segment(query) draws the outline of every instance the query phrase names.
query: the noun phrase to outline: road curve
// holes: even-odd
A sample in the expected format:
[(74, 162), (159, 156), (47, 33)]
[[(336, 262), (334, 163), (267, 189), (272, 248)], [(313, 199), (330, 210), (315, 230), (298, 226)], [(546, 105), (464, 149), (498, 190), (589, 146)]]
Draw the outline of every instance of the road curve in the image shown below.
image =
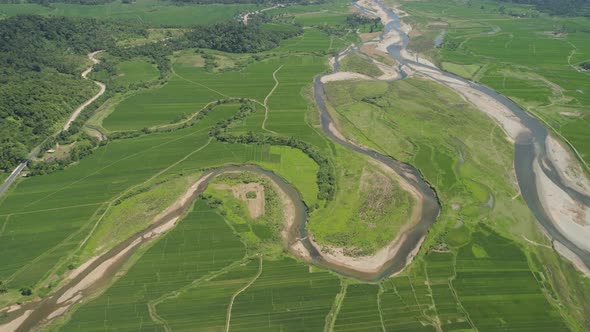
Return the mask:
[[(97, 81), (92, 81), (100, 88), (98, 93), (91, 98), (86, 101), (82, 104), (73, 112), (61, 131), (67, 131), (73, 122), (74, 122), (81, 112), (83, 110), (90, 104), (100, 97), (105, 92), (106, 88), (105, 84)], [(88, 54), (88, 58), (94, 63), (81, 73), (81, 75), (84, 79), (88, 79), (87, 76), (92, 70), (94, 66), (100, 62), (99, 60), (94, 57), (99, 53), (104, 51), (100, 50)]]
[[(27, 157), (27, 159), (20, 163), (12, 172), (0, 187), (0, 195), (4, 194), (11, 185), (18, 177), (22, 171), (27, 165), (29, 161), (33, 158), (40, 152), (42, 143), (32, 150)], [(100, 87), (99, 92), (79, 106), (71, 115), (61, 130), (51, 136), (57, 136), (60, 132), (68, 130), (71, 125), (85, 108), (101, 96), (106, 90), (105, 84), (97, 81), (92, 81)], [(84, 79), (88, 79), (87, 76), (92, 70), (95, 64), (101, 62), (94, 57), (99, 53), (104, 51), (100, 50), (88, 54), (88, 58), (94, 63), (84, 70), (81, 75)]]

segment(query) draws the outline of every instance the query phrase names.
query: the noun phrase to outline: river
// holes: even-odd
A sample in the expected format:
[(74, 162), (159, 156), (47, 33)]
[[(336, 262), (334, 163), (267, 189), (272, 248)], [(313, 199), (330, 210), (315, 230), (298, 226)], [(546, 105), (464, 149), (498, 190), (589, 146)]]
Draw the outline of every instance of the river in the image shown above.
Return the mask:
[[(553, 207), (544, 206), (537, 187), (540, 176), (544, 176), (560, 188), (563, 192), (576, 202), (590, 208), (590, 195), (570, 186), (567, 180), (562, 177), (558, 171), (559, 165), (554, 164), (547, 154), (546, 142), (549, 134), (547, 128), (537, 119), (525, 111), (510, 99), (485, 86), (441, 70), (433, 65), (411, 60), (403, 56), (402, 52), (406, 49), (409, 39), (407, 33), (403, 30), (400, 18), (392, 9), (385, 6), (379, 0), (373, 0), (389, 17), (391, 21), (385, 27), (386, 32), (394, 30), (400, 35), (400, 42), (388, 47), (389, 54), (400, 63), (400, 68), (407, 66), (416, 72), (420, 73), (452, 88), (456, 88), (438, 77), (459, 81), (501, 104), (527, 129), (515, 139), (515, 144), (514, 164), (516, 176), (522, 197), (538, 221), (546, 232), (553, 240), (558, 241), (579, 257), (586, 267), (590, 268), (590, 252), (572, 241), (558, 225), (558, 221), (552, 219), (548, 210)], [(538, 163), (542, 170), (542, 174), (534, 174), (533, 169), (533, 163)], [(437, 78), (432, 75), (433, 70), (437, 73)]]
[[(295, 208), (294, 225), (287, 233), (288, 244), (300, 241), (309, 253), (314, 264), (348, 276), (367, 281), (377, 281), (402, 270), (408, 263), (411, 256), (419, 247), (440, 212), (440, 206), (435, 192), (422, 178), (420, 173), (412, 166), (398, 161), (390, 157), (343, 139), (332, 131), (336, 128), (333, 120), (326, 107), (324, 89), (320, 76), (314, 80), (314, 97), (320, 112), (322, 128), (325, 134), (334, 142), (386, 165), (408, 182), (423, 196), (421, 215), (418, 223), (408, 228), (395, 255), (386, 262), (378, 271), (369, 273), (358, 271), (328, 262), (312, 243), (306, 229), (307, 209), (298, 191), (278, 176), (273, 173), (254, 166), (231, 166), (205, 172), (196, 188), (190, 195), (190, 198), (159, 221), (108, 251), (90, 264), (58, 291), (45, 299), (27, 304), (16, 311), (17, 316), (25, 317), (16, 331), (27, 331), (43, 323), (53, 314), (64, 311), (81, 299), (90, 295), (105, 287), (128, 261), (135, 251), (144, 243), (152, 240), (154, 230), (176, 220), (186, 214), (192, 203), (206, 188), (210, 180), (222, 173), (230, 171), (251, 171), (268, 177), (285, 192)], [(542, 203), (537, 188), (537, 178), (532, 171), (533, 162), (543, 161), (542, 171), (552, 182), (577, 201), (590, 207), (590, 196), (571, 187), (561, 177), (556, 166), (547, 158), (545, 141), (548, 135), (547, 129), (536, 119), (524, 111), (509, 99), (486, 87), (445, 72), (433, 66), (404, 58), (401, 53), (406, 48), (409, 38), (402, 28), (400, 19), (392, 10), (377, 2), (392, 20), (386, 25), (384, 34), (394, 29), (401, 35), (401, 42), (388, 47), (389, 54), (400, 63), (401, 80), (407, 76), (403, 70), (403, 66), (411, 66), (412, 70), (420, 72), (423, 67), (445, 77), (459, 80), (485, 94), (508, 108), (529, 131), (515, 139), (515, 171), (522, 196), (539, 222), (551, 237), (564, 245), (581, 259), (590, 268), (590, 253), (574, 243), (557, 228)], [(60, 300), (79, 285), (82, 281), (107, 262), (111, 262), (89, 286), (78, 291), (71, 302)], [(338, 71), (338, 59), (335, 60), (333, 70)], [(429, 76), (428, 72), (424, 69), (423, 74)], [(296, 257), (300, 254), (292, 252)]]

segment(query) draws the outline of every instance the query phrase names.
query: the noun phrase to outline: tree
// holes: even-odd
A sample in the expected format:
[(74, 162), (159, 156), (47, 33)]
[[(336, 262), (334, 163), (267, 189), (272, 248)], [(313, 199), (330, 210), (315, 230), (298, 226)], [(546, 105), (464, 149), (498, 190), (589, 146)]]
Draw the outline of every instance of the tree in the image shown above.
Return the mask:
[(11, 141), (0, 144), (0, 169), (8, 171), (16, 165), (27, 159), (27, 150), (24, 144), (18, 142), (12, 141)]
[(3, 294), (8, 292), (8, 288), (7, 287), (4, 283), (4, 282), (0, 280), (0, 294)]
[(30, 296), (32, 295), (32, 291), (30, 287), (23, 287), (19, 289), (20, 294), (23, 296)]

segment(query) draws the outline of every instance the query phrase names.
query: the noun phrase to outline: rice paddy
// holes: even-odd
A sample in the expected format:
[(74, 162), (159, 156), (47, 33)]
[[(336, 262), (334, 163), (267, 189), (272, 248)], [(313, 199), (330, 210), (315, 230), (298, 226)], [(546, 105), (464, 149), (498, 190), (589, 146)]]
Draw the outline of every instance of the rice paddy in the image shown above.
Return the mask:
[(64, 3), (53, 3), (46, 5), (25, 3), (11, 4), (0, 4), (0, 17), (24, 14), (31, 14), (61, 16), (75, 16), (103, 18), (141, 23), (158, 26), (181, 26), (202, 25), (230, 19), (238, 13), (260, 7), (250, 4), (217, 4), (195, 5), (176, 5), (155, 0), (139, 0), (127, 5), (119, 1), (95, 5), (87, 5)]
[[(443, 63), (443, 68), (457, 74), (480, 82), (511, 98), (547, 123), (574, 146), (587, 163), (590, 155), (590, 146), (584, 134), (590, 127), (587, 115), (590, 103), (587, 91), (588, 73), (580, 70), (579, 64), (588, 59), (587, 31), (590, 25), (586, 18), (550, 17), (544, 14), (527, 15), (535, 11), (528, 7), (511, 4), (505, 6), (505, 13), (529, 13), (519, 18), (503, 15), (498, 10), (498, 4), (482, 1), (473, 1), (469, 7), (450, 1), (427, 1), (423, 2), (404, 2), (404, 8), (423, 31), (438, 30), (443, 22), (448, 24), (445, 42), (439, 50), (431, 51), (432, 57)], [(438, 22), (438, 26), (427, 25), (434, 20)], [(573, 117), (566, 114), (580, 114)]]
[[(442, 212), (414, 261), (402, 274), (374, 284), (362, 283), (289, 257), (277, 233), (283, 217), (276, 194), (268, 189), (263, 217), (250, 218), (246, 204), (224, 189), (210, 187), (173, 229), (139, 250), (111, 283), (93, 297), (84, 300), (47, 329), (63, 331), (289, 331), (562, 331), (581, 328), (570, 308), (584, 305), (584, 297), (571, 296), (555, 282), (561, 277), (580, 282), (572, 267), (559, 260), (553, 251), (529, 245), (523, 238), (546, 243), (512, 180), (512, 149), (498, 126), (446, 88), (417, 78), (394, 82), (336, 82), (324, 87), (336, 121), (346, 136), (376, 150), (416, 166), (441, 198)], [(311, 81), (327, 69), (327, 55), (359, 38), (353, 34), (338, 38), (324, 33), (317, 25), (340, 25), (348, 14), (348, 1), (271, 9), (268, 13), (286, 13), (307, 27), (302, 35), (282, 42), (279, 47), (256, 57), (213, 52), (225, 70), (208, 71), (200, 54), (185, 49), (172, 55), (172, 72), (166, 83), (120, 98), (100, 124), (110, 133), (158, 128), (185, 120), (216, 100), (225, 100), (189, 126), (168, 131), (144, 130), (138, 137), (112, 140), (78, 163), (52, 174), (22, 179), (0, 201), (0, 276), (11, 292), (0, 296), (0, 304), (30, 299), (15, 295), (18, 288), (31, 286), (34, 296), (45, 296), (61, 283), (63, 275), (96, 253), (105, 250), (143, 228), (205, 170), (226, 165), (255, 164), (272, 171), (298, 189), (308, 209), (308, 229), (318, 243), (346, 247), (351, 255), (372, 253), (391, 240), (408, 220), (415, 202), (394, 180), (365, 158), (335, 145), (321, 134), (316, 108), (311, 102)], [(447, 69), (494, 86), (522, 102), (539, 107), (554, 100), (555, 87), (524, 70), (507, 72), (504, 66), (493, 67), (479, 58), (479, 51), (497, 59), (524, 61), (536, 52), (562, 58), (561, 41), (519, 47), (506, 54), (507, 35), (501, 33), (490, 47), (484, 38), (466, 36), (490, 31), (475, 21), (449, 31), (449, 38), (465, 38), (466, 52), (442, 50)], [(256, 5), (200, 5), (170, 6), (146, 0), (127, 5), (116, 3), (94, 6), (82, 14), (81, 6), (57, 3), (46, 7), (29, 4), (0, 5), (0, 16), (28, 12), (47, 14), (96, 16), (144, 21), (154, 25), (202, 25), (231, 17)], [(219, 142), (208, 131), (240, 110), (239, 98), (253, 100), (255, 112), (229, 126), (232, 133), (251, 133), (297, 138), (322, 152), (334, 167), (336, 193), (333, 201), (320, 200), (316, 175), (321, 167), (298, 148)], [(142, 59), (121, 62), (117, 82), (124, 85), (154, 80), (159, 75), (155, 67)], [(352, 57), (351, 70), (378, 76), (371, 66)], [(568, 75), (559, 85), (581, 80), (556, 60), (552, 68)], [(570, 121), (569, 134), (583, 140), (584, 122)], [(409, 12), (427, 11), (423, 2), (412, 2)], [(498, 22), (504, 30), (521, 28), (514, 21)], [(582, 47), (571, 59), (582, 61)], [(243, 178), (222, 181), (249, 183)], [(452, 6), (445, 0), (434, 8)], [(552, 82), (557, 77), (539, 73)], [(576, 34), (567, 37), (579, 44)], [(582, 293), (590, 286), (580, 283)], [(470, 8), (455, 15), (474, 12)]]

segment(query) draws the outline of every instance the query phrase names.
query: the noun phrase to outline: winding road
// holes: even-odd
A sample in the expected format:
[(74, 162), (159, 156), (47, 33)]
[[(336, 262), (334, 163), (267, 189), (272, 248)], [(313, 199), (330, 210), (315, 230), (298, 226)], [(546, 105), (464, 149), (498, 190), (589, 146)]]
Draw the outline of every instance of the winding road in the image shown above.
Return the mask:
[[(422, 197), (419, 222), (411, 226), (396, 238), (395, 249), (385, 262), (371, 272), (361, 271), (332, 262), (312, 242), (306, 231), (306, 208), (297, 190), (273, 173), (253, 166), (229, 166), (205, 172), (184, 197), (183, 201), (145, 229), (85, 265), (83, 269), (60, 289), (46, 298), (25, 305), (17, 311), (19, 315), (12, 323), (17, 324), (16, 330), (27, 330), (61, 315), (73, 305), (108, 283), (142, 243), (150, 241), (171, 228), (188, 210), (192, 203), (214, 177), (228, 171), (252, 171), (268, 177), (284, 191), (293, 208), (293, 222), (285, 234), (289, 249), (296, 257), (308, 256), (311, 262), (342, 274), (369, 281), (376, 281), (400, 271), (410, 262), (440, 212), (440, 205), (434, 191), (415, 168), (346, 139), (339, 133), (327, 109), (321, 76), (314, 79), (314, 97), (319, 109), (323, 132), (334, 142), (368, 157), (392, 170), (413, 187)], [(549, 181), (555, 185), (558, 198), (567, 197), (586, 207), (590, 206), (590, 194), (571, 184), (562, 165), (551, 158), (548, 152), (549, 135), (545, 127), (507, 98), (486, 87), (442, 71), (432, 64), (408, 53), (406, 49), (408, 37), (397, 14), (376, 0), (365, 0), (372, 8), (362, 8), (367, 12), (380, 16), (386, 27), (380, 41), (386, 40), (385, 36), (391, 33), (399, 35), (387, 48), (391, 56), (398, 61), (401, 79), (415, 73), (451, 88), (501, 124), (507, 135), (515, 143), (515, 172), (523, 197), (537, 219), (553, 239), (575, 254), (586, 266), (590, 266), (590, 252), (562, 227), (563, 222), (550, 210), (560, 208), (550, 204), (560, 204), (560, 200), (548, 201), (538, 187)], [(102, 88), (98, 95), (82, 105), (80, 111), (74, 113), (64, 128), (68, 127), (82, 109), (105, 92)], [(19, 165), (10, 177), (15, 178), (24, 166)], [(338, 72), (338, 56), (333, 64), (333, 72)], [(90, 68), (83, 73), (83, 78), (90, 72)]]
[[(18, 165), (0, 187), (0, 195), (4, 194), (6, 191), (18, 177), (31, 159), (37, 156), (41, 149), (42, 143), (41, 143), (32, 150), (27, 157), (27, 159)], [(71, 125), (85, 108), (106, 92), (106, 86), (102, 83), (97, 81), (93, 81), (99, 88), (99, 92), (79, 106), (71, 115), (61, 130), (51, 136), (57, 136), (60, 132), (68, 130)], [(88, 58), (94, 63), (84, 70), (81, 75), (84, 79), (88, 79), (87, 76), (93, 69), (94, 65), (100, 62), (95, 56), (103, 50), (99, 50), (88, 54)]]

